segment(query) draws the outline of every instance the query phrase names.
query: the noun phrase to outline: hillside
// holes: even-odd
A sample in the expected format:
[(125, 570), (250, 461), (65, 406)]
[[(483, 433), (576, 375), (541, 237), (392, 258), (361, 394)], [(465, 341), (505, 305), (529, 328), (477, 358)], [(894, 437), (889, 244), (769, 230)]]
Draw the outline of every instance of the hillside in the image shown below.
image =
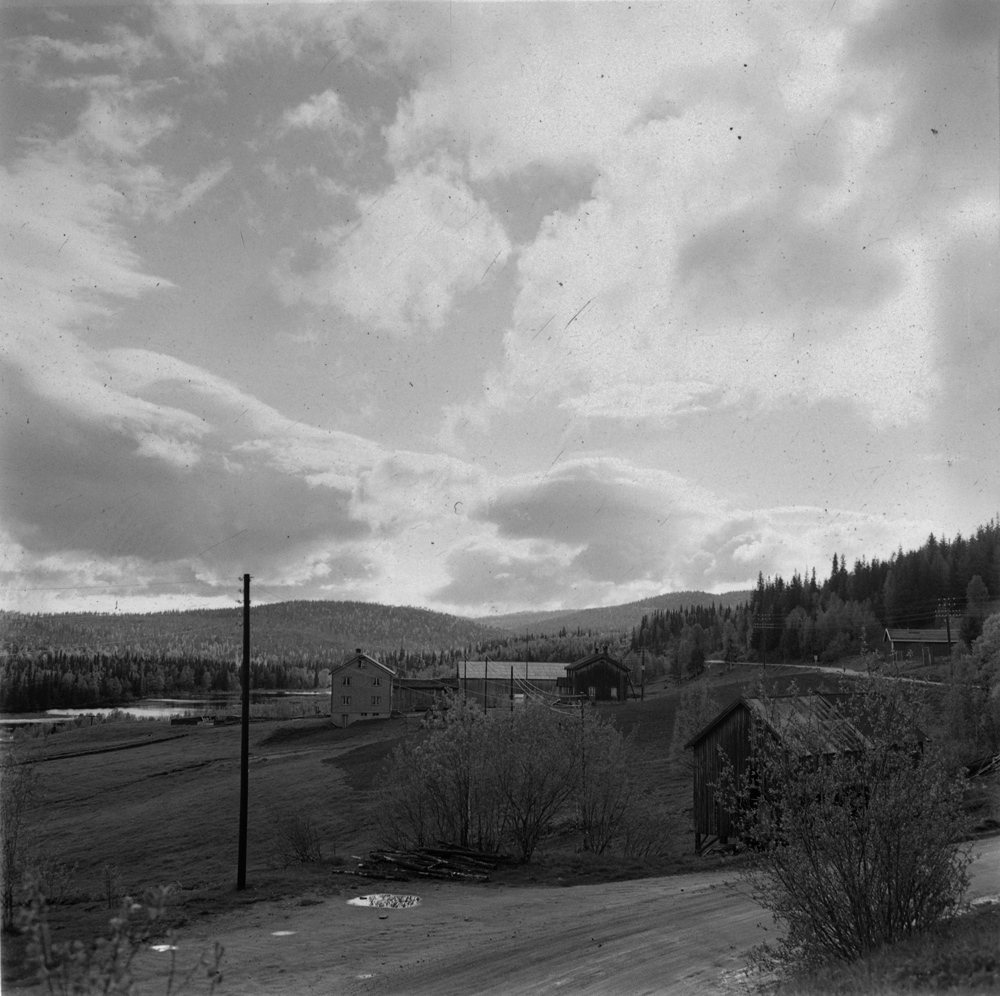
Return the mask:
[(521, 633), (528, 629), (534, 636), (556, 635), (563, 629), (572, 633), (579, 629), (596, 632), (629, 631), (640, 624), (642, 617), (656, 610), (669, 611), (698, 606), (708, 606), (714, 603), (718, 608), (735, 607), (740, 604), (749, 602), (752, 592), (748, 590), (737, 590), (715, 595), (699, 591), (667, 593), (642, 600), (615, 606), (545, 612), (524, 612), (474, 618), (477, 623)]
[[(360, 647), (369, 652), (401, 651), (418, 652), (460, 647), (495, 638), (497, 630), (472, 620), (428, 610), (371, 603), (336, 601), (294, 601), (251, 606), (251, 636), (254, 656), (315, 660), (335, 659)], [(178, 611), (142, 614), (73, 613), (61, 614), (27, 614), (0, 611), (0, 625), (4, 650), (85, 650), (103, 653), (139, 652), (145, 655), (180, 655), (221, 660), (238, 658), (242, 644), (242, 607), (227, 609)]]

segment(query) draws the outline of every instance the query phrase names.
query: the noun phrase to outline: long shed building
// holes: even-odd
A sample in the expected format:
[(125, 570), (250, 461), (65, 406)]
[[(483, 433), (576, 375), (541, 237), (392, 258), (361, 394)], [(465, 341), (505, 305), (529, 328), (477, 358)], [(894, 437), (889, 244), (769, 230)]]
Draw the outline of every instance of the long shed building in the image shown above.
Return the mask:
[(457, 668), (458, 692), (467, 694), (469, 699), (487, 708), (509, 708), (511, 693), (519, 700), (521, 696), (549, 698), (558, 695), (557, 682), (565, 678), (567, 664), (558, 662), (522, 661), (496, 661), (487, 659), (479, 661), (459, 661)]

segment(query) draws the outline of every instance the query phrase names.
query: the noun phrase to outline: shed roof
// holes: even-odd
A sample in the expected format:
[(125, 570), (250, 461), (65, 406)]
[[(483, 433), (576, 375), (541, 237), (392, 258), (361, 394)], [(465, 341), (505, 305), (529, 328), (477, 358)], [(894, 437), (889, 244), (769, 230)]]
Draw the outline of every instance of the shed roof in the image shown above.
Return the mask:
[(949, 641), (947, 629), (906, 629), (886, 628), (883, 642), (904, 642), (946, 644), (955, 640)]
[(845, 716), (834, 699), (817, 693), (809, 695), (779, 696), (768, 702), (758, 698), (739, 697), (722, 711), (685, 744), (685, 748), (695, 746), (738, 707), (743, 706), (787, 745), (805, 749), (810, 753), (830, 754), (858, 750), (867, 743), (867, 738), (855, 724)]
[(555, 681), (565, 677), (567, 664), (562, 662), (520, 661), (470, 661), (458, 661), (457, 676), (460, 680), (466, 676), (470, 679), (481, 680), (485, 678), (500, 680), (509, 676), (511, 667), (513, 667), (515, 678), (538, 681)]

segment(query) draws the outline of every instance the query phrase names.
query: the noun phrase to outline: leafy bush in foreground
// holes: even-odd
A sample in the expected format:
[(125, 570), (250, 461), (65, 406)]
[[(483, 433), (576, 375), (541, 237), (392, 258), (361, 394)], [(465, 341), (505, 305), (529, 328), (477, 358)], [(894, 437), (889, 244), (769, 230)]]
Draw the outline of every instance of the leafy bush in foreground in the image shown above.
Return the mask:
[(151, 946), (154, 940), (165, 939), (164, 948), (170, 952), (170, 964), (165, 983), (166, 993), (179, 993), (193, 986), (203, 987), (211, 993), (222, 980), (220, 968), (223, 952), (222, 946), (216, 942), (211, 953), (203, 952), (195, 964), (186, 968), (178, 967), (173, 934), (165, 926), (163, 920), (169, 888), (163, 887), (147, 891), (140, 903), (126, 896), (117, 915), (110, 920), (107, 934), (90, 941), (57, 942), (52, 939), (48, 922), (47, 903), (37, 879), (28, 886), (29, 902), (21, 917), (20, 927), (28, 937), (28, 961), (37, 971), (38, 981), (46, 986), (49, 993), (68, 994), (114, 993), (129, 994), (136, 992), (133, 968), (136, 957)]
[(968, 884), (969, 848), (956, 845), (964, 830), (961, 779), (949, 773), (940, 750), (919, 740), (920, 702), (905, 686), (869, 677), (863, 692), (841, 698), (836, 720), (782, 720), (777, 698), (764, 698), (770, 722), (755, 724), (749, 773), (736, 785), (731, 775), (720, 785), (731, 811), (742, 813), (741, 833), (754, 854), (748, 872), (757, 899), (786, 928), (785, 938), (773, 951), (781, 960), (855, 959), (889, 943), (926, 929), (957, 912)]

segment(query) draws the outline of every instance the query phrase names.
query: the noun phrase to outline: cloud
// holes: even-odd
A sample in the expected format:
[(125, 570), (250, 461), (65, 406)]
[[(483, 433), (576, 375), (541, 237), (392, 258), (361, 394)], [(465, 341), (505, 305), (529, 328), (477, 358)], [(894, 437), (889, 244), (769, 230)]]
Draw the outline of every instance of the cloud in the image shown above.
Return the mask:
[(440, 173), (421, 169), (400, 175), (387, 190), (360, 205), (360, 218), (352, 224), (336, 226), (320, 234), (322, 248), (320, 261), (300, 267), (295, 255), (287, 256), (284, 265), (275, 271), (274, 279), (284, 300), (290, 304), (304, 300), (317, 307), (335, 305), (352, 317), (400, 336), (441, 328), (450, 315), (457, 296), (473, 290), (488, 280), (491, 272), (502, 269), (511, 250), (509, 240), (483, 200), (477, 198), (455, 172), (447, 167)]
[(231, 172), (232, 164), (226, 161), (216, 165), (203, 168), (194, 179), (183, 185), (171, 201), (169, 193), (165, 193), (162, 204), (153, 209), (158, 220), (168, 221), (176, 215), (185, 211), (196, 203), (207, 193), (214, 188)]
[[(501, 484), (475, 507), (472, 518), (495, 527), (491, 539), (480, 538), (448, 557), (453, 580), (436, 594), (442, 601), (464, 604), (525, 604), (547, 590), (546, 603), (564, 603), (585, 598), (592, 604), (656, 593), (670, 580), (672, 562), (682, 556), (693, 535), (702, 533), (720, 512), (717, 500), (683, 479), (666, 473), (640, 468), (621, 460), (592, 458), (573, 460), (536, 479), (525, 477)], [(469, 575), (476, 569), (480, 576), (474, 584)], [(518, 600), (516, 589), (524, 591)]]
[[(940, 289), (941, 226), (949, 227), (955, 202), (979, 181), (960, 172), (966, 147), (986, 178), (996, 173), (992, 138), (970, 149), (977, 113), (944, 97), (940, 116), (960, 133), (950, 152), (931, 133), (924, 92), (947, 81), (949, 93), (981, 92), (986, 99), (985, 48), (965, 64), (952, 40), (935, 49), (937, 34), (971, 35), (987, 14), (979, 8), (953, 28), (931, 7), (921, 7), (916, 21), (895, 4), (871, 12), (849, 6), (830, 18), (808, 7), (776, 13), (754, 10), (728, 20), (725, 36), (715, 30), (720, 8), (646, 4), (629, 13), (607, 8), (560, 8), (557, 32), (546, 9), (507, 30), (491, 30), (504, 12), (466, 9), (456, 21), (450, 60), (429, 68), (387, 132), (390, 157), (398, 164), (431, 163), (442, 144), (464, 151), (472, 184), (495, 175), (516, 176), (534, 164), (597, 176), (585, 201), (553, 210), (517, 258), (519, 292), (505, 337), (505, 363), (494, 374), (485, 413), (543, 398), (589, 417), (629, 419), (683, 415), (707, 406), (848, 400), (877, 428), (928, 419), (943, 388), (938, 365), (943, 344), (934, 303)], [(720, 43), (709, 53), (701, 43), (707, 35)], [(614, 15), (614, 32), (601, 28)]]
[(329, 89), (286, 111), (282, 120), (284, 129), (315, 129), (333, 132), (346, 130), (359, 131), (357, 123), (350, 120), (342, 100), (335, 90)]

